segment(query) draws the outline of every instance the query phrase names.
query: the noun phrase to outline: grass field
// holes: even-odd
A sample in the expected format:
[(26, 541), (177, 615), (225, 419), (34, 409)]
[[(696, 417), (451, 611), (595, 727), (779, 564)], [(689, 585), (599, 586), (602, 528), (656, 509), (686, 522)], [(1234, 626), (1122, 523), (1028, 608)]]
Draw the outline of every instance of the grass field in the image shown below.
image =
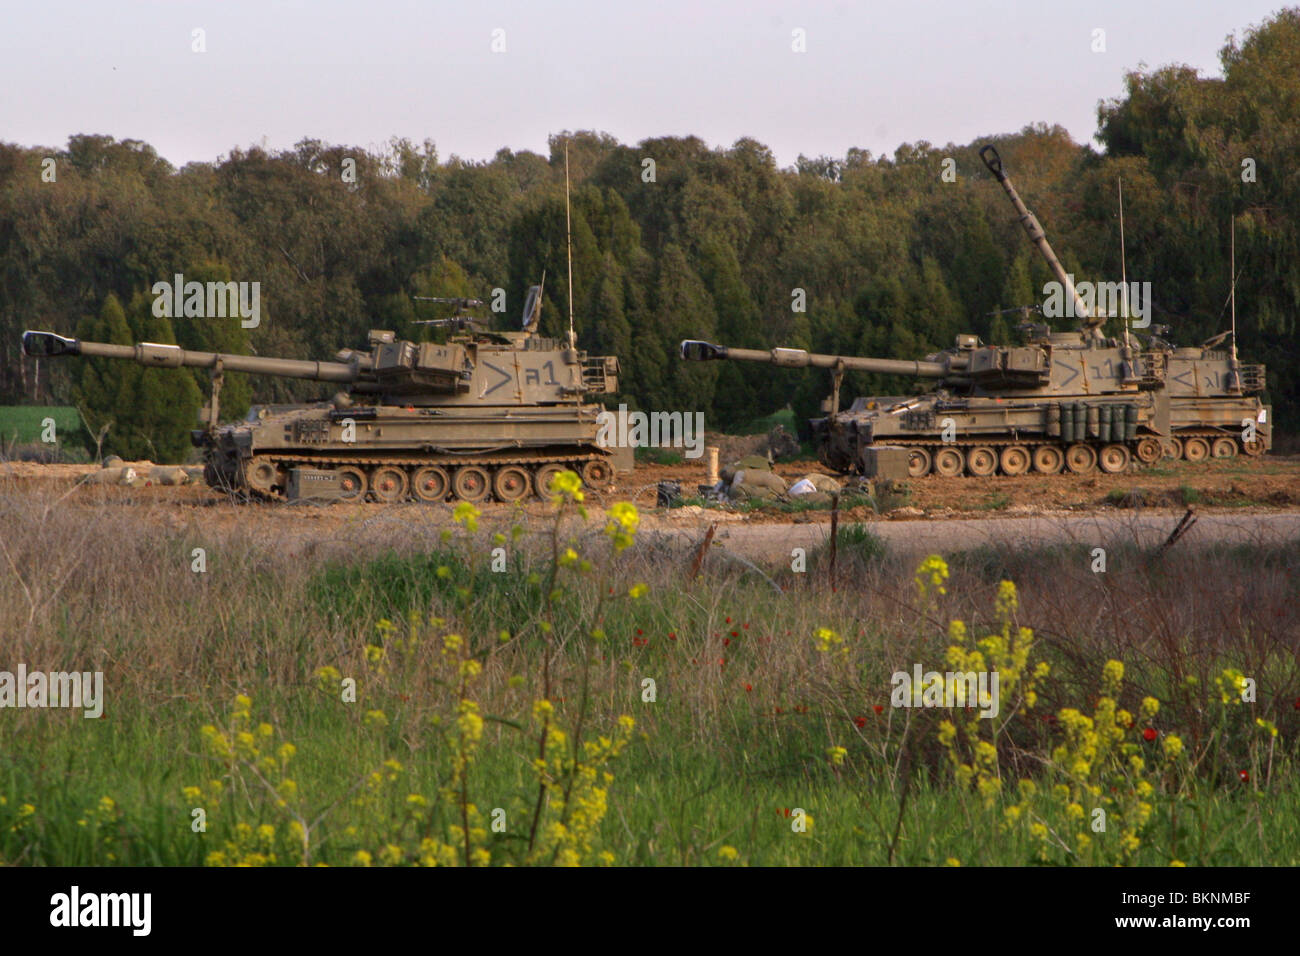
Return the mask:
[[(1300, 861), (1300, 782), (1295, 774), (1300, 717), (1296, 606), (1300, 553), (1259, 547), (1151, 553), (1113, 549), (1101, 574), (1087, 548), (968, 552), (902, 563), (862, 525), (841, 529), (833, 587), (827, 552), (809, 554), (805, 572), (705, 562), (694, 576), (694, 550), (636, 538), (635, 512), (613, 508), (605, 533), (577, 533), (564, 517), (582, 504), (567, 499), (555, 526), (493, 532), (463, 508), (455, 525), (366, 520), (329, 541), (269, 543), (240, 528), (210, 539), (182, 525), (160, 536), (120, 509), (66, 514), (51, 497), (0, 495), (4, 526), (0, 618), (8, 623), (2, 669), (103, 671), (104, 717), (36, 708), (0, 710), (0, 861), (11, 864), (529, 864), (1294, 865)], [(892, 676), (924, 669), (999, 674), (1000, 712), (988, 720), (963, 707), (896, 707)]]
[[(0, 457), (11, 457), (13, 451), (24, 447), (49, 453), (63, 453), (69, 460), (85, 458), (85, 435), (79, 414), (75, 408), (63, 406), (0, 406)], [(53, 442), (45, 442), (45, 436), (49, 434), (46, 423), (48, 419), (54, 419)]]

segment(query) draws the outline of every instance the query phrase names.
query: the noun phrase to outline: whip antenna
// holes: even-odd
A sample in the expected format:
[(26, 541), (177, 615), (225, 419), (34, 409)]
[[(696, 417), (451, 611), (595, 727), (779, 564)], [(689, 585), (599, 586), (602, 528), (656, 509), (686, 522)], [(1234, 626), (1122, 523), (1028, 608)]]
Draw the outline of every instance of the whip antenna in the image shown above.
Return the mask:
[(1127, 282), (1123, 200), (1122, 195), (1122, 178), (1117, 177), (1119, 212), (1121, 255), (1122, 303), (1126, 345), (1129, 345), (1129, 287)]
[(570, 189), (568, 151), (568, 141), (566, 137), (565, 146), (565, 172), (566, 250), (568, 269), (568, 303), (569, 325), (568, 339), (570, 348), (576, 348), (576, 337), (574, 331), (573, 306), (573, 285), (572, 262), (570, 200)]
[(1236, 351), (1235, 288), (1237, 276), (1235, 268), (1235, 215), (1231, 218), (1230, 241), (1230, 266), (1232, 277), (1232, 281), (1230, 289), (1232, 345), (1234, 356)]

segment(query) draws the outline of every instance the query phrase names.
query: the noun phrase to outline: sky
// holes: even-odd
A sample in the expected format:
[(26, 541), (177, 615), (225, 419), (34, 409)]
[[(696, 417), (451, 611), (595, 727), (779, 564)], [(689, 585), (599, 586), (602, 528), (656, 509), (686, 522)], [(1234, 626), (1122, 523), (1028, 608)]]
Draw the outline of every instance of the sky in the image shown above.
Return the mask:
[(303, 138), (378, 150), (394, 136), (435, 141), (440, 158), (488, 159), (501, 147), (547, 153), (547, 134), (580, 129), (604, 130), (629, 145), (653, 136), (696, 135), (715, 147), (749, 136), (769, 146), (782, 166), (792, 165), (799, 154), (843, 156), (851, 146), (891, 155), (901, 142), (964, 143), (1038, 122), (1063, 125), (1077, 143), (1093, 139), (1099, 101), (1123, 94), (1125, 71), (1180, 62), (1219, 76), (1218, 52), (1229, 33), (1243, 34), (1283, 6), (1278, 0), (867, 0), (607, 0), (598, 3), (575, 0), (322, 0), (318, 2), (149, 0), (0, 2), (0, 141), (61, 148), (74, 133), (144, 140), (177, 167), (255, 145), (284, 150)]

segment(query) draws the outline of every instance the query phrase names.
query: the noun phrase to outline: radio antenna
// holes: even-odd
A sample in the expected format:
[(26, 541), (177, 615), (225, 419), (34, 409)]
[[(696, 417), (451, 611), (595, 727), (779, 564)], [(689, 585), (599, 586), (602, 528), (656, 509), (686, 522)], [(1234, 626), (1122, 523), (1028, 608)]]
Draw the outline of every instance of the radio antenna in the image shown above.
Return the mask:
[(1237, 278), (1235, 267), (1235, 213), (1231, 216), (1230, 241), (1230, 267), (1232, 275), (1230, 290), (1231, 316), (1231, 344), (1228, 364), (1229, 368), (1228, 381), (1229, 389), (1240, 394), (1241, 386), (1241, 380), (1238, 359), (1236, 332), (1235, 289)]
[(1230, 266), (1232, 277), (1232, 281), (1230, 289), (1232, 345), (1235, 356), (1236, 344), (1235, 287), (1237, 277), (1235, 267), (1235, 214), (1231, 217), (1230, 242)]
[(572, 262), (571, 233), (570, 196), (569, 162), (568, 157), (568, 141), (566, 137), (565, 146), (565, 162), (566, 234), (566, 250), (568, 269), (568, 300), (569, 330), (568, 334), (569, 348), (572, 349), (576, 347), (576, 337), (574, 331), (573, 306), (573, 285)]
[(1122, 177), (1117, 177), (1121, 253), (1122, 303), (1124, 326), (1125, 345), (1129, 345), (1129, 321), (1130, 317), (1129, 304), (1129, 287), (1127, 282), (1125, 238), (1124, 229), (1124, 215), (1122, 191)]

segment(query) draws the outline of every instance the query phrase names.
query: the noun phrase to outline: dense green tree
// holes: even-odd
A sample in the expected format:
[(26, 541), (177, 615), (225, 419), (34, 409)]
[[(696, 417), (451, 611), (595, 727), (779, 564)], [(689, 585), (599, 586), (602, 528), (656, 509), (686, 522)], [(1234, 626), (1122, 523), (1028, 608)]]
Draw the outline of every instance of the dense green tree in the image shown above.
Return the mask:
[[(81, 361), (72, 398), (94, 442), (103, 441), (101, 447), (104, 453), (115, 452), (125, 457), (129, 447), (129, 416), (132, 410), (131, 402), (136, 392), (136, 386), (143, 369), (133, 364), (106, 358), (88, 358)], [(134, 344), (135, 340), (123, 309), (116, 296), (109, 294), (97, 316), (85, 316), (77, 325), (75, 333), (79, 339), (122, 345)]]
[[(502, 149), (486, 163), (440, 158), (434, 143), (394, 139), (376, 151), (306, 138), (287, 151), (236, 150), (217, 161), (174, 169), (145, 142), (75, 135), (62, 150), (0, 143), (0, 401), (83, 401), (114, 441), (128, 438), (119, 415), (136, 386), (125, 366), (18, 359), (19, 333), (35, 325), (115, 341), (132, 341), (136, 309), (116, 307), (172, 276), (261, 283), (263, 317), (256, 329), (176, 318), (173, 330), (184, 347), (325, 359), (378, 326), (419, 338), (434, 333), (414, 320), (447, 314), (412, 297), (506, 294), (499, 326), (516, 326), (527, 288), (546, 277), (542, 334), (565, 335), (570, 291), (565, 222), (565, 146), (568, 150), (575, 328), (582, 348), (619, 355), (624, 370), (618, 400), (643, 408), (704, 409), (712, 426), (742, 424), (790, 403), (809, 416), (827, 390), (827, 374), (734, 363), (686, 365), (676, 358), (679, 340), (698, 337), (749, 347), (792, 346), (846, 354), (912, 357), (950, 345), (957, 332), (975, 332), (989, 342), (1015, 338), (1015, 308), (1040, 302), (1050, 274), (976, 150), (991, 140), (1067, 269), (1082, 279), (1151, 281), (1155, 322), (1169, 325), (1175, 342), (1195, 344), (1228, 327), (1229, 241), (1235, 220), (1237, 325), (1242, 359), (1268, 363), (1270, 393), (1282, 431), (1300, 414), (1300, 358), (1293, 346), (1300, 295), (1300, 179), (1293, 172), (1300, 149), (1300, 9), (1286, 9), (1223, 45), (1221, 79), (1178, 65), (1132, 71), (1121, 95), (1098, 108), (1099, 151), (1073, 142), (1062, 127), (1039, 123), (967, 144), (903, 143), (888, 157), (851, 148), (844, 157), (805, 157), (783, 170), (764, 145), (748, 138), (714, 149), (695, 136), (654, 137), (628, 146), (600, 131), (562, 131), (550, 137), (545, 154)], [(229, 415), (253, 401), (305, 400), (322, 394), (319, 382), (230, 376), (223, 397)], [(917, 382), (856, 374), (845, 382), (845, 395), (913, 391)], [(1123, 181), (1124, 253), (1120, 249), (1118, 186)], [(201, 371), (185, 377), (203, 392), (208, 382)], [(951, 158), (957, 179), (941, 174)]]

